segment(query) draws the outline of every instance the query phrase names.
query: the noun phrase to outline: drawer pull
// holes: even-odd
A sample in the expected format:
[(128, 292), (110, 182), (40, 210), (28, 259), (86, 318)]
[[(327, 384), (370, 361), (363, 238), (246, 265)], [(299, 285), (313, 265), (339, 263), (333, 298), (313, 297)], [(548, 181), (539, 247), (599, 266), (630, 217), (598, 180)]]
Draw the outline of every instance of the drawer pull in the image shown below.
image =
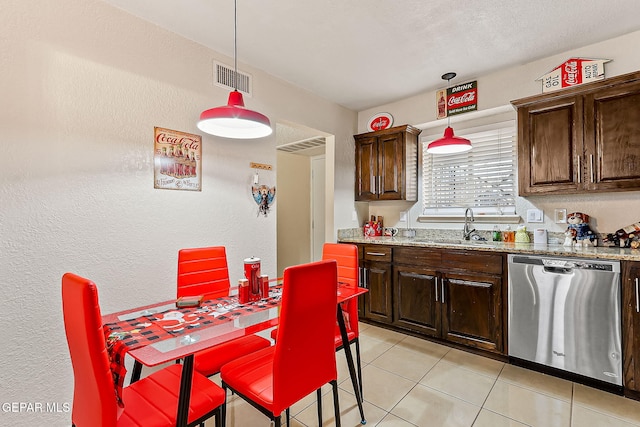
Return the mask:
[(375, 256), (384, 256), (388, 255), (386, 253), (374, 252), (368, 252), (365, 254)]

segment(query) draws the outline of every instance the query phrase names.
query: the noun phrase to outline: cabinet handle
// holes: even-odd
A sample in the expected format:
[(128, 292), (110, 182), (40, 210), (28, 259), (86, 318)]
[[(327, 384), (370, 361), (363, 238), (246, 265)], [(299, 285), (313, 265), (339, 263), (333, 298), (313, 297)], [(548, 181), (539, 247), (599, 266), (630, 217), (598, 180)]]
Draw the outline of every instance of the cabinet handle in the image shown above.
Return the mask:
[(373, 252), (368, 252), (365, 254), (375, 256), (383, 256), (387, 255), (385, 253)]
[(444, 283), (444, 278), (442, 281), (441, 279), (441, 298), (443, 305), (445, 302)]
[(639, 314), (640, 312), (640, 302), (639, 283), (639, 279), (637, 278), (635, 278), (635, 288), (636, 306), (636, 310)]
[(577, 171), (578, 177), (577, 175), (578, 181), (578, 183), (581, 183), (582, 170), (581, 169), (581, 159), (579, 156), (577, 160), (578, 162)]
[(382, 194), (382, 185), (381, 176), (378, 176), (378, 189), (377, 187), (378, 194)]
[(591, 182), (593, 183), (595, 182), (594, 175), (594, 157), (592, 153), (590, 156), (590, 166)]
[(438, 277), (435, 277), (435, 301), (438, 302)]
[(374, 176), (372, 175), (370, 179), (370, 184), (372, 191), (373, 194), (377, 194), (376, 183), (376, 176)]

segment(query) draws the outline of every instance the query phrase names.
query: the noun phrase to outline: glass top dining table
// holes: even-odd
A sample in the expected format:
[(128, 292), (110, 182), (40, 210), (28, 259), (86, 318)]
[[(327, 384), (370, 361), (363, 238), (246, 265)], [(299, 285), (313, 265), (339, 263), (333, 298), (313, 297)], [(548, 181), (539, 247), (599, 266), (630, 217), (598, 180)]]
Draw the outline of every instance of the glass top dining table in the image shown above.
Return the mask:
[[(126, 352), (137, 362), (132, 375), (132, 382), (138, 379), (141, 365), (153, 366), (183, 358), (183, 390), (181, 395), (190, 389), (190, 373), (193, 368), (193, 354), (197, 352), (242, 336), (253, 334), (277, 326), (282, 285), (278, 284), (269, 288), (269, 298), (239, 305), (237, 296), (230, 296), (204, 301), (199, 307), (187, 308), (176, 308), (176, 300), (170, 300), (109, 314), (103, 315), (103, 323), (113, 331), (119, 331), (135, 343)], [(369, 289), (338, 283), (337, 301), (337, 319), (343, 339), (343, 345), (363, 424), (365, 423), (361, 397), (340, 304), (365, 293)]]

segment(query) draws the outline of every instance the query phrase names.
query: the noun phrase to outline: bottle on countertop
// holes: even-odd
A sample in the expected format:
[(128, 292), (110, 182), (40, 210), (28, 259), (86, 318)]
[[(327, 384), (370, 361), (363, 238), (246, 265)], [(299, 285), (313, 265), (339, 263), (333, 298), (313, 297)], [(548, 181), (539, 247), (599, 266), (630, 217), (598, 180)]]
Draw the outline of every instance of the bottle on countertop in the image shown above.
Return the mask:
[(492, 240), (498, 242), (502, 241), (502, 236), (499, 227), (496, 225), (493, 227)]

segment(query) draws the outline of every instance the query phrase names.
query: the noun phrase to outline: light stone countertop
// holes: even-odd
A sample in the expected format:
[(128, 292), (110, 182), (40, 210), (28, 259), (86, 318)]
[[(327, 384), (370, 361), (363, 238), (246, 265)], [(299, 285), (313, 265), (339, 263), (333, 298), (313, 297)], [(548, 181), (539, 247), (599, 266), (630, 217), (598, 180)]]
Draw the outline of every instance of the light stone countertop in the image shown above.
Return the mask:
[(373, 244), (414, 247), (425, 247), (444, 248), (464, 250), (472, 250), (482, 252), (492, 252), (530, 254), (552, 256), (575, 257), (616, 260), (640, 261), (640, 249), (636, 249), (609, 247), (566, 247), (558, 244), (538, 245), (531, 243), (508, 243), (488, 241), (466, 241), (454, 238), (449, 239), (443, 238), (416, 237), (412, 238), (402, 237), (384, 237), (342, 236), (337, 240), (342, 243)]

